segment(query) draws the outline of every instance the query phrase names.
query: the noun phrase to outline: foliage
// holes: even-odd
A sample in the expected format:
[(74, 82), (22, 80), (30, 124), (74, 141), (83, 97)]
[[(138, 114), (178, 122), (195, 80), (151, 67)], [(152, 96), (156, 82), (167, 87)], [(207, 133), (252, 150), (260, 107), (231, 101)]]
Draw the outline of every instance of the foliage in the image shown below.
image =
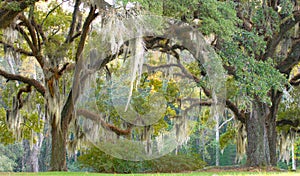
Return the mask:
[(7, 125), (6, 120), (6, 113), (4, 109), (5, 108), (0, 108), (0, 129), (1, 133), (0, 138), (0, 142), (6, 144), (13, 143), (15, 139), (15, 138), (12, 137), (13, 135), (12, 131), (10, 131)]
[(227, 145), (222, 153), (221, 152), (220, 159), (220, 166), (231, 166), (236, 164), (235, 159), (236, 161), (236, 146), (234, 144), (231, 144)]
[(300, 140), (299, 135), (296, 139), (294, 144), (295, 148), (296, 161), (299, 161), (300, 157)]
[(51, 139), (49, 137), (45, 137), (42, 144), (40, 151), (39, 158), (39, 171), (43, 172), (48, 171), (50, 167), (51, 153)]
[(0, 172), (15, 171), (20, 171), (22, 170), (21, 161), (23, 154), (23, 149), (21, 144), (15, 143), (17, 144), (13, 144), (5, 146), (2, 144), (0, 144)]
[(182, 154), (177, 155), (171, 154), (162, 157), (157, 159), (152, 160), (140, 161), (129, 161), (118, 159), (106, 154), (99, 149), (94, 147), (87, 151), (77, 159), (81, 163), (81, 167), (91, 168), (98, 172), (110, 172), (125, 173), (148, 172), (175, 172), (190, 171), (200, 169), (204, 167), (205, 163), (199, 159), (199, 156), (190, 156)]
[(201, 32), (207, 35), (212, 33), (223, 39), (228, 40), (230, 40), (232, 36), (237, 30), (236, 26), (240, 22), (236, 15), (235, 4), (232, 2), (226, 1), (226, 2), (211, 0), (201, 0), (200, 3), (199, 13), (200, 19), (200, 28)]
[(259, 54), (264, 53), (264, 49), (266, 44), (261, 37), (249, 32), (245, 32), (243, 33), (235, 33), (235, 41), (225, 43), (221, 55), (224, 59), (224, 61), (236, 67), (236, 75), (234, 80), (231, 80), (231, 84), (235, 82), (235, 87), (239, 89), (236, 91), (231, 90), (230, 95), (232, 98), (233, 94), (231, 93), (236, 93), (236, 97), (242, 98), (243, 100), (240, 105), (244, 109), (255, 97), (259, 97), (260, 100), (266, 103), (270, 103), (270, 99), (268, 94), (270, 89), (281, 90), (281, 92), (284, 88), (283, 85), (287, 84), (287, 80), (284, 75), (274, 68), (274, 63), (270, 58), (266, 61), (256, 60), (255, 55)]
[(13, 171), (13, 167), (17, 164), (12, 160), (7, 157), (8, 156), (3, 155), (1, 155), (0, 158), (0, 172), (1, 172)]
[(228, 128), (225, 133), (223, 133), (220, 137), (220, 149), (223, 150), (224, 150), (226, 146), (232, 142), (232, 140), (234, 140), (236, 136), (236, 130), (232, 127), (230, 128)]
[(288, 91), (284, 92), (282, 103), (280, 104), (278, 116), (278, 120), (285, 119), (293, 120), (294, 121), (300, 118), (300, 108), (299, 110), (300, 102), (299, 98), (300, 92), (300, 88), (298, 87), (296, 87), (291, 89)]

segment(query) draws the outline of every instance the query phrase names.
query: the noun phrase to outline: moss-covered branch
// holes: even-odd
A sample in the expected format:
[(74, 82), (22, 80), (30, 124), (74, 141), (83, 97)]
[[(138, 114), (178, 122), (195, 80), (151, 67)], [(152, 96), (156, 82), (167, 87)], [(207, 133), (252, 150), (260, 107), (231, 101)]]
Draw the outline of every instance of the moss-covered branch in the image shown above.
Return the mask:
[(34, 79), (25, 77), (20, 75), (15, 74), (11, 74), (4, 71), (5, 70), (0, 69), (0, 75), (9, 80), (13, 80), (20, 81), (24, 83), (28, 84), (32, 86), (40, 93), (44, 96), (45, 94), (45, 89), (43, 85), (41, 83)]

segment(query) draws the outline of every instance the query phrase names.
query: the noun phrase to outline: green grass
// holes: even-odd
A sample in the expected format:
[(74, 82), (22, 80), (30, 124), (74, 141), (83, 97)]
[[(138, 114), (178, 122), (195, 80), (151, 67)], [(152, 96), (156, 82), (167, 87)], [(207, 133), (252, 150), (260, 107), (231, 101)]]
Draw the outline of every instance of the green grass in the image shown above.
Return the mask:
[(254, 175), (261, 176), (295, 176), (300, 175), (300, 173), (298, 172), (202, 172), (182, 173), (172, 173), (152, 174), (110, 174), (94, 173), (74, 172), (50, 172), (30, 173), (12, 173), (14, 172), (8, 173), (1, 173), (0, 171), (0, 176), (24, 176), (74, 176), (111, 176), (115, 175), (120, 176), (182, 176), (180, 175), (187, 176), (233, 176), (231, 175), (238, 176)]

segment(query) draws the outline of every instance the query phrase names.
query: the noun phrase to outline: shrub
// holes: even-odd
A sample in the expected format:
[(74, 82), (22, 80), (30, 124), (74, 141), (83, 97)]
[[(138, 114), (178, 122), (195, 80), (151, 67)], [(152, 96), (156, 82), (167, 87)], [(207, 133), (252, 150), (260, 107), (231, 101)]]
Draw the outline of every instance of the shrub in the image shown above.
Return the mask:
[(203, 168), (207, 164), (201, 160), (199, 155), (187, 155), (181, 154), (177, 155), (171, 154), (156, 159), (143, 161), (129, 161), (116, 158), (106, 154), (97, 148), (92, 148), (84, 152), (86, 153), (82, 155), (78, 158), (81, 168), (90, 168), (97, 172), (120, 173), (126, 173), (149, 172), (174, 172), (191, 171)]

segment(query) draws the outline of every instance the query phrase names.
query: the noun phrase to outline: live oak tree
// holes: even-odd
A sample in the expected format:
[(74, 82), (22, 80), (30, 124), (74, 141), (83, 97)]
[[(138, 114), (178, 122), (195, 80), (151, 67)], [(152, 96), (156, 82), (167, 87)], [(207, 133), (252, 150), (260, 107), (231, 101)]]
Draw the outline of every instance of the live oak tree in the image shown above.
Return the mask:
[[(236, 109), (236, 117), (245, 125), (247, 133), (247, 163), (249, 166), (276, 165), (277, 160), (276, 156), (276, 142), (277, 138), (276, 125), (277, 113), (283, 90), (291, 86), (299, 86), (299, 71), (295, 75), (291, 73), (293, 67), (299, 63), (299, 26), (300, 14), (299, 7), (297, 2), (287, 1), (279, 3), (276, 1), (253, 1), (249, 3), (245, 3), (241, 1), (237, 5), (237, 16), (242, 20), (241, 31), (234, 36), (233, 42), (224, 42), (220, 48), (226, 59), (224, 66), (228, 71), (228, 74), (233, 76), (237, 83), (241, 88), (237, 95), (247, 97), (247, 98), (241, 101), (247, 106)], [(227, 106), (234, 110), (235, 108), (231, 107), (231, 103), (228, 101)], [(235, 47), (235, 51), (231, 50)]]
[[(23, 57), (31, 57), (35, 58), (44, 75), (44, 80), (38, 80), (9, 72), (2, 69), (0, 71), (0, 75), (9, 80), (22, 82), (27, 86), (19, 89), (17, 99), (14, 103), (12, 113), (7, 114), (7, 118), (16, 118), (22, 106), (22, 94), (31, 92), (34, 87), (40, 95), (44, 97), (46, 106), (46, 111), (51, 128), (52, 140), (52, 147), (51, 170), (67, 170), (66, 161), (66, 145), (68, 134), (68, 130), (69, 124), (72, 118), (72, 93), (67, 93), (67, 98), (64, 99), (64, 94), (65, 89), (62, 90), (62, 75), (73, 69), (72, 66), (79, 58), (83, 49), (89, 28), (91, 23), (99, 13), (97, 12), (94, 4), (88, 3), (84, 7), (90, 11), (85, 15), (78, 7), (84, 2), (76, 0), (74, 4), (72, 12), (67, 12), (62, 9), (60, 4), (51, 2), (48, 6), (50, 10), (42, 10), (41, 7), (35, 4), (36, 1), (1, 1), (1, 28), (6, 28), (1, 31), (1, 36), (2, 52), (7, 52), (8, 50), (12, 52), (18, 53)], [(11, 29), (17, 32), (17, 40), (11, 41), (7, 40), (3, 35), (5, 31)], [(71, 47), (73, 42), (75, 47), (73, 54)]]
[[(227, 96), (226, 105), (235, 115), (237, 120), (241, 122), (247, 133), (247, 164), (250, 166), (276, 165), (277, 159), (276, 150), (277, 136), (276, 125), (286, 123), (282, 120), (277, 123), (277, 113), (283, 90), (287, 89), (291, 86), (299, 86), (299, 72), (291, 74), (293, 67), (299, 63), (299, 28), (300, 14), (298, 1), (228, 1), (224, 2), (211, 0), (194, 2), (186, 5), (190, 11), (184, 11), (180, 14), (173, 12), (169, 9), (165, 14), (174, 17), (174, 14), (180, 15), (176, 17), (189, 22), (193, 21), (198, 24), (200, 31), (207, 35), (211, 34), (213, 38), (211, 44), (223, 59), (223, 65), (233, 83), (229, 90), (231, 93)], [(212, 93), (203, 85), (203, 90), (209, 98)], [(154, 7), (153, 3), (148, 2), (148, 5)], [(167, 0), (161, 4), (168, 4)]]
[(226, 40), (222, 39), (222, 35), (214, 31), (216, 35), (216, 40), (214, 45), (224, 60), (224, 67), (227, 71), (230, 78), (234, 80), (236, 88), (235, 96), (229, 97), (226, 101), (227, 107), (231, 109), (235, 114), (236, 118), (243, 123), (247, 133), (247, 163), (249, 166), (276, 165), (277, 160), (276, 155), (277, 134), (276, 127), (277, 113), (283, 90), (290, 87), (299, 85), (299, 72), (291, 72), (294, 66), (299, 63), (299, 14), (299, 7), (297, 2), (285, 1), (280, 3), (276, 1), (252, 1), (248, 2), (240, 1), (236, 1), (236, 15), (241, 21), (235, 34), (231, 36), (231, 40)]

